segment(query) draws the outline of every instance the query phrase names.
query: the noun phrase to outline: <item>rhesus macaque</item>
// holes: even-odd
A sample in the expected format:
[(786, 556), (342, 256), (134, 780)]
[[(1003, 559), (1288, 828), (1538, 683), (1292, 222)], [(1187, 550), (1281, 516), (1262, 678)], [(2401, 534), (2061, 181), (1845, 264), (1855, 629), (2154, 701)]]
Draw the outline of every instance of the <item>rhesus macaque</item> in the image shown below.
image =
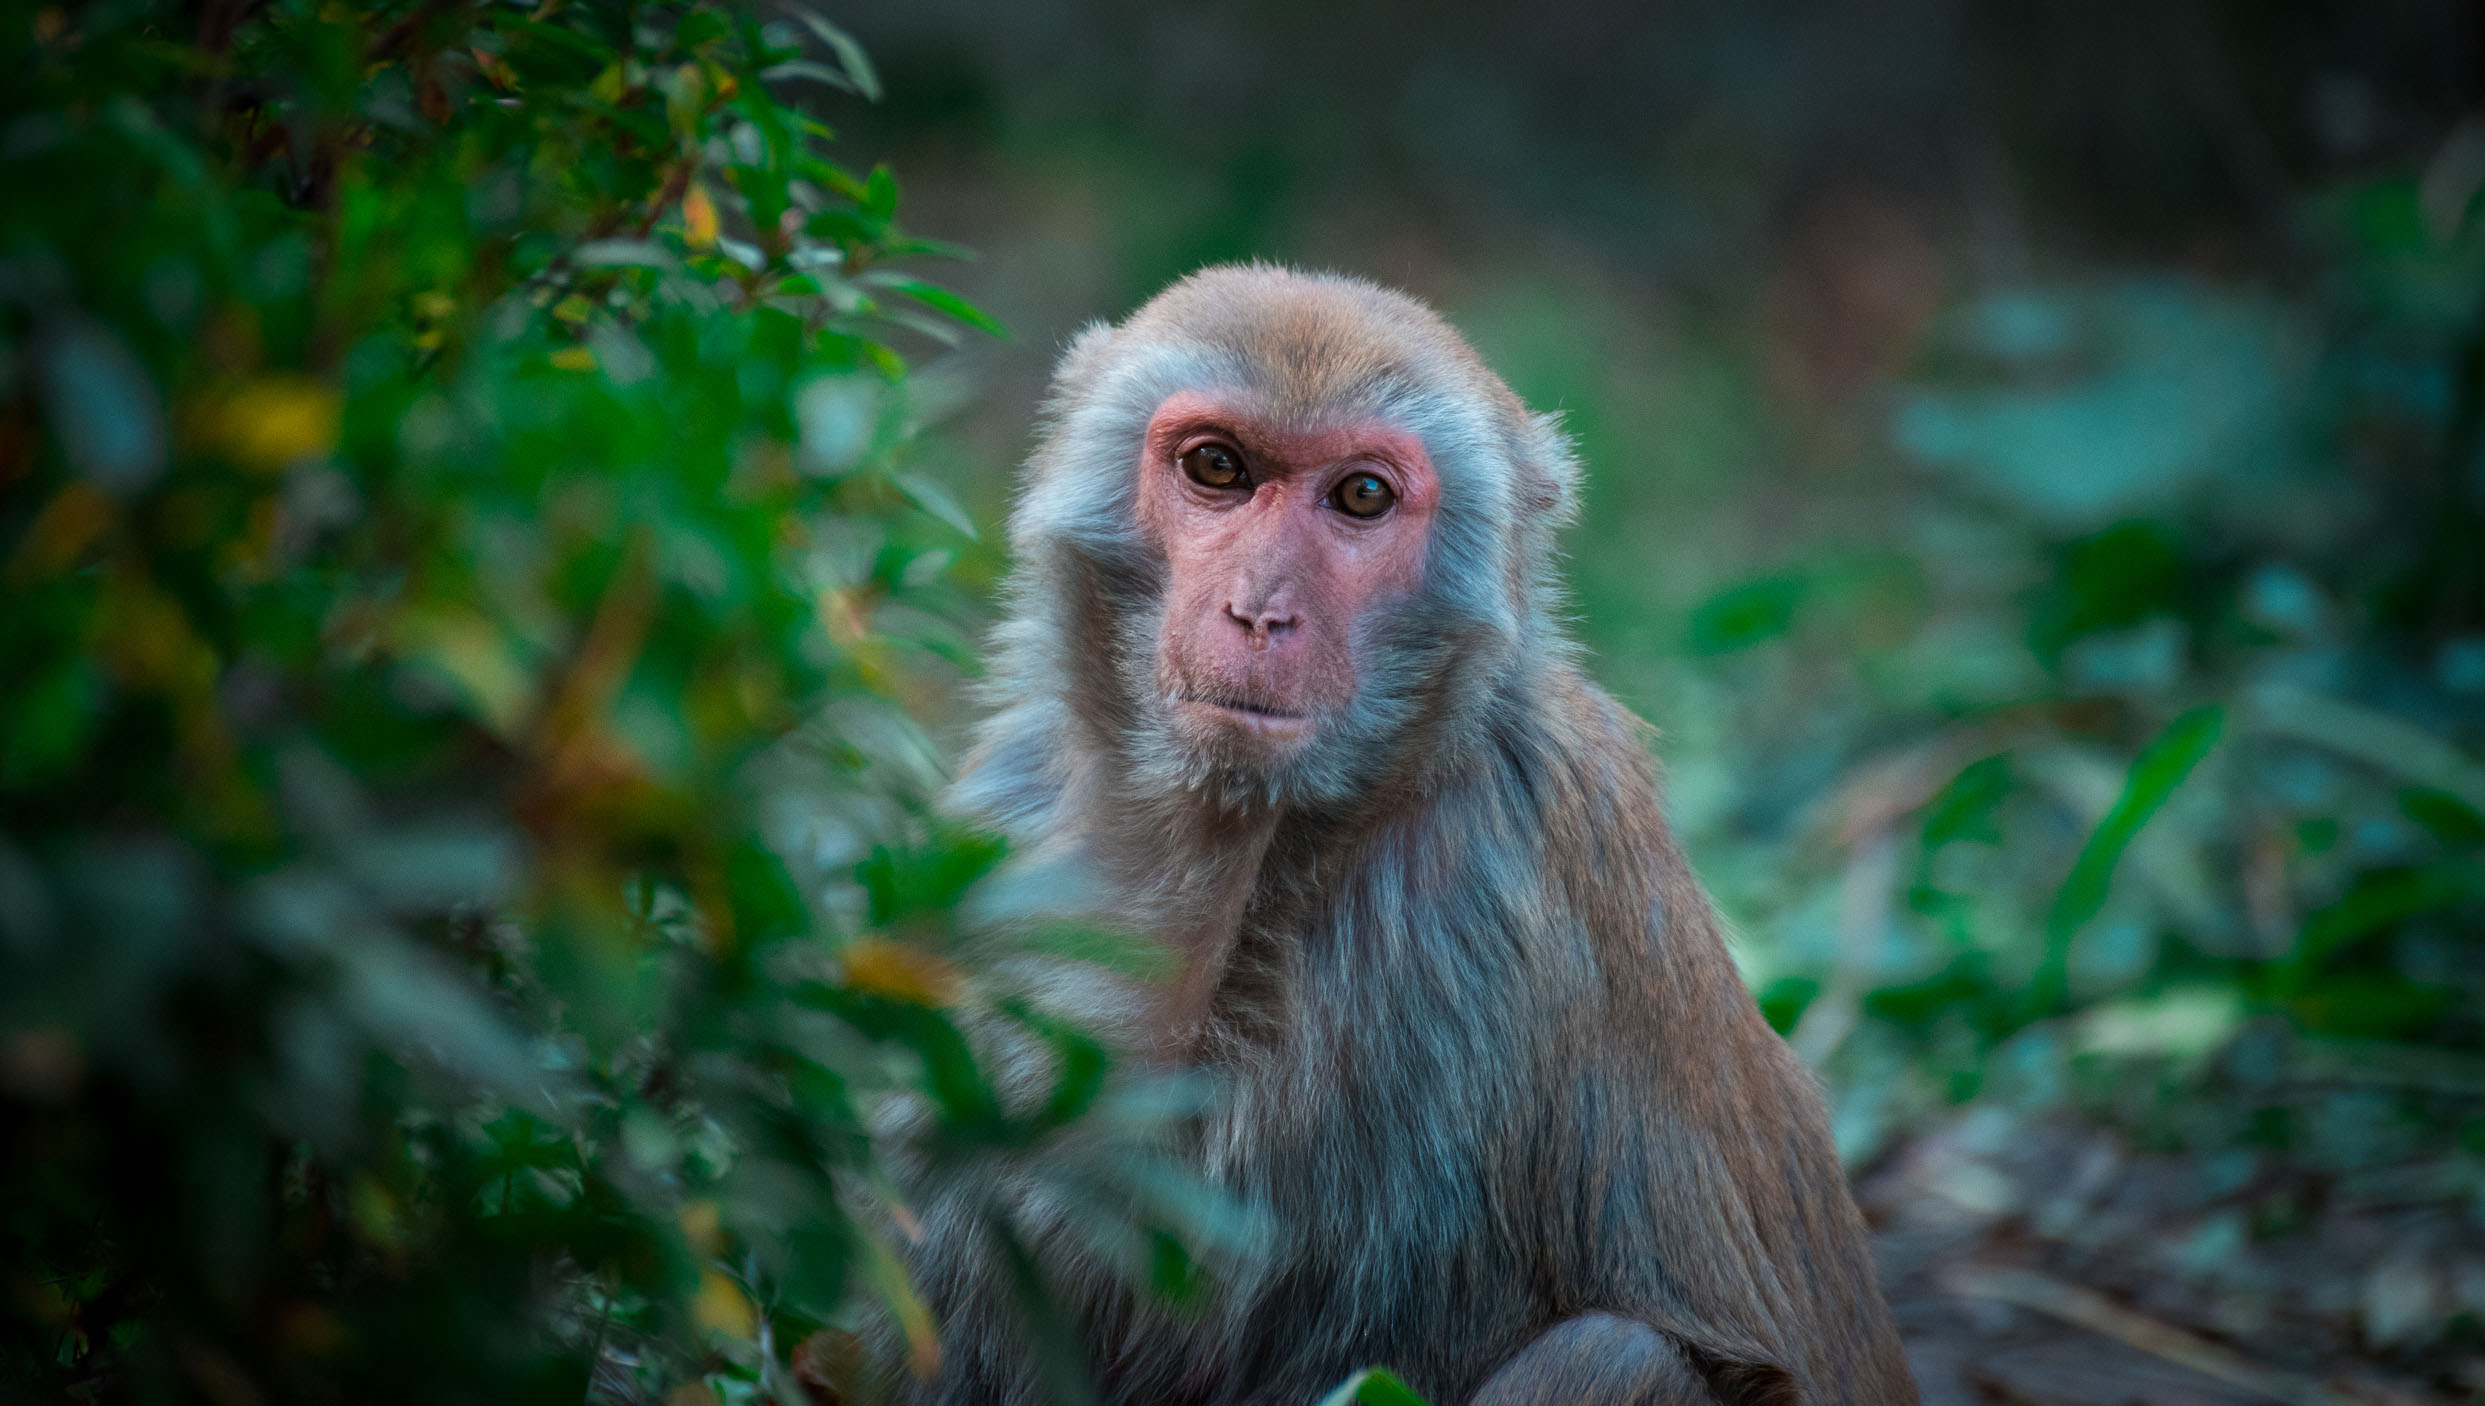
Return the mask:
[[(1012, 837), (1021, 862), (1073, 877), (1089, 910), (1163, 939), (1180, 969), (1123, 1021), (1140, 1060), (1207, 1072), (1223, 1095), (1188, 1133), (1181, 1155), (1272, 1223), (1269, 1249), (1189, 1313), (1162, 1310), (1062, 1234), (1027, 1230), (1047, 1293), (1084, 1338), (1094, 1380), (1116, 1403), (1311, 1403), (1358, 1366), (1387, 1365), (1436, 1403), (1890, 1403), (1916, 1400), (1812, 1079), (1763, 1021), (1723, 946), (1711, 906), (1661, 819), (1645, 727), (1586, 678), (1564, 628), (1553, 537), (1571, 514), (1577, 469), (1553, 418), (1532, 414), (1437, 315), (1408, 297), (1353, 279), (1237, 265), (1194, 274), (1117, 326), (1089, 328), (1064, 355), (1010, 531), (1019, 562), (993, 669), (995, 701), (956, 792), (959, 805)], [(917, 1399), (998, 1404), (1036, 1400), (1003, 1268), (932, 1207), (917, 1271), (941, 1323), (942, 1368)]]

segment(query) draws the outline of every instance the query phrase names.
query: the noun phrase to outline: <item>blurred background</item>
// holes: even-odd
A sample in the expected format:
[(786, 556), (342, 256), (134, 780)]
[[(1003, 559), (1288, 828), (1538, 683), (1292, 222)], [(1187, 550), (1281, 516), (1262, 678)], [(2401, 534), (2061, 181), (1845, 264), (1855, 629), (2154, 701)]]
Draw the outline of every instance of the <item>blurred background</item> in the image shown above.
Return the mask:
[[(1031, 1229), (997, 1201), (980, 1212), (1004, 1252), (1060, 1229), (1178, 1304), (1250, 1241), (1236, 1208), (1159, 1156), (1187, 1105), (1119, 1076), (1091, 1036), (1012, 1006), (1018, 956), (1149, 969), (1148, 954), (1086, 933), (977, 934), (953, 916), (1001, 851), (935, 809), (1005, 562), (998, 529), (1055, 351), (1204, 262), (1255, 257), (1369, 275), (1436, 303), (1533, 406), (1562, 412), (1589, 471), (1566, 568), (1594, 676), (1657, 727), (1670, 809), (1764, 1011), (1821, 1076), (1928, 1402), (2485, 1404), (2485, 11), (2440, 0), (2108, 0), (1251, 5), (657, 0), (80, 0), (0, 9), (0, 729), (0, 1398), (88, 1402), (400, 1400), (745, 1406), (871, 1400), (865, 1335), (936, 1371), (939, 1327), (904, 1264), (916, 1187), (1031, 1185), (1077, 1214)], [(1013, 1280), (1045, 1394), (1095, 1399), (1038, 1266)], [(1045, 1046), (1060, 1077), (1039, 1107), (996, 1090), (969, 1038), (998, 1026)]]
[(1931, 1401), (2327, 1401), (2321, 1382), (2390, 1400), (2485, 1400), (2485, 478), (2485, 261), (2474, 208), (2485, 162), (2485, 24), (2453, 3), (1892, 3), (981, 5), (861, 4), (846, 18), (882, 68), (889, 96), (842, 127), (901, 171), (917, 221), (983, 253), (951, 278), (1015, 331), (938, 369), (965, 379), (964, 407), (920, 452), (996, 523), (1051, 359), (1067, 335), (1207, 261), (1258, 258), (1364, 274), (1435, 302), (1533, 406), (1561, 410), (1589, 469), (1568, 568), (1596, 677), (1659, 727), (1673, 819), (1731, 921), (1763, 1005), (1830, 1085), (1840, 1145), (1862, 1183)]

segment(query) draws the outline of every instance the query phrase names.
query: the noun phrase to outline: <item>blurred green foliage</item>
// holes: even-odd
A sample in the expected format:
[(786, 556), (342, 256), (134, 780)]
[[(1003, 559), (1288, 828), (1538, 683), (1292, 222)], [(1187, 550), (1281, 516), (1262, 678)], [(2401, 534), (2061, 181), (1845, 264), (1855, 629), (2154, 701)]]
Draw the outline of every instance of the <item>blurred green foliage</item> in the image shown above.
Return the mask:
[[(2485, 779), (2472, 750), (2484, 742), (2485, 462), (2477, 434), (2485, 402), (2485, 243), (2470, 185), (2425, 218), (2426, 183), (2413, 174), (2364, 180), (2305, 203), (2301, 291), (2281, 295), (2171, 277), (2071, 279), (1962, 299), (1944, 313), (1891, 401), (1889, 445), (1856, 484), (1818, 488), (1838, 532), (1690, 609), (1689, 650), (1708, 659), (1693, 693), (1720, 706), (1769, 678), (1840, 679), (1750, 716), (1720, 766), (1763, 778), (1739, 813), (1694, 814), (1708, 868), (1738, 915), (1770, 936), (1745, 952), (1772, 1018), (1845, 1089), (1840, 1130), (1851, 1155), (1867, 1156), (1941, 1106), (1985, 1093), (2016, 1103), (2096, 1102), (2156, 1137), (2204, 1150), (2241, 1142), (2337, 1165), (2485, 1142), (2485, 1122), (2457, 1082), (2395, 1075), (2420, 1047), (2438, 1068), (2485, 1072)], [(2328, 1103), (2306, 1089), (2360, 1064), (2398, 1133), (2326, 1137)], [(1858, 570), (1861, 541), (1897, 544), (1891, 558)]]
[[(938, 1348), (896, 1256), (875, 1101), (918, 1093), (940, 1156), (1026, 1155), (1095, 1100), (1096, 1052), (1072, 1031), (1038, 1029), (1065, 1069), (1057, 1096), (1031, 1112), (1004, 1110), (945, 1007), (974, 973), (951, 943), (950, 909), (999, 851), (927, 818), (941, 763), (912, 716), (966, 654), (950, 566), (974, 527), (902, 446), (942, 402), (902, 354), (996, 324), (892, 261), (945, 250), (902, 229), (892, 173), (841, 166), (795, 98), (876, 93), (877, 78), (853, 40), (817, 16), (709, 3), (100, 3), (12, 11), (0, 39), (0, 510), (0, 1344), (0, 1395), (83, 1400), (425, 1399), (792, 1398), (798, 1344), (882, 1313), (926, 1369)], [(830, 1333), (803, 1370), (830, 1383), (853, 1365)]]
[(1677, 823), (1742, 936), (1738, 949), (1765, 1010), (1832, 1083), (1843, 1149), (1866, 1166), (1963, 1101), (2101, 1112), (2153, 1145), (2206, 1153), (2245, 1147), (2338, 1170), (2444, 1156), (2448, 1202), (2485, 1190), (2485, 766), (2485, 463), (2477, 437), (2485, 389), (2485, 246), (2472, 183), (2445, 194), (2468, 130), (2430, 167), (2371, 175), (2304, 198), (2287, 286), (2084, 270), (1924, 296), (1935, 312), (1879, 392), (1827, 407), (1778, 392), (1714, 315), (1683, 314), (1654, 336), (1593, 319), (1568, 348), (1537, 336), (1527, 306), (1485, 302), (1477, 336), (1537, 402), (1565, 404), (1590, 466), (1589, 507), (1570, 547), (1597, 670), (1661, 724)]

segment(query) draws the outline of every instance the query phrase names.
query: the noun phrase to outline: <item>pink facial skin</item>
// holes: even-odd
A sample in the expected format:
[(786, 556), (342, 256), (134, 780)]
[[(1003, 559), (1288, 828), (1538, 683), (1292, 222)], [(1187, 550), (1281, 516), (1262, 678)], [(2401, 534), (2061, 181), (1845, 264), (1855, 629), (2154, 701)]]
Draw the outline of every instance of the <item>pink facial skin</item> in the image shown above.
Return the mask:
[[(1137, 521), (1165, 556), (1169, 572), (1157, 665), (1158, 679), (1186, 732), (1285, 752), (1310, 739), (1324, 717), (1352, 701), (1358, 680), (1354, 623), (1374, 606), (1410, 592), (1421, 579), (1430, 524), (1439, 500), (1439, 481), (1419, 439), (1394, 423), (1363, 421), (1307, 429), (1269, 424), (1240, 403), (1186, 390), (1164, 400), (1150, 419), (1138, 484)], [(1210, 488), (1194, 481), (1181, 466), (1182, 455), (1211, 440), (1239, 450), (1252, 480), (1247, 488)], [(1375, 518), (1357, 519), (1330, 501), (1339, 484), (1359, 473), (1374, 473), (1396, 493), (1396, 503)]]

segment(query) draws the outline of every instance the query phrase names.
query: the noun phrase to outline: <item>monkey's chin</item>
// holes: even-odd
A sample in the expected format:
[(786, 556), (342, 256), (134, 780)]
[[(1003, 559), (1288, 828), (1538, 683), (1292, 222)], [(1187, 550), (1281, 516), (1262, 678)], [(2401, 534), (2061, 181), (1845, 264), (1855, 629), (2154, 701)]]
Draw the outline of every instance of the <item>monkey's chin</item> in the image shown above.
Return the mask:
[(1292, 753), (1308, 741), (1317, 730), (1317, 719), (1312, 715), (1184, 698), (1175, 700), (1174, 707), (1185, 726), (1196, 738), (1230, 746), (1236, 742), (1271, 757)]

